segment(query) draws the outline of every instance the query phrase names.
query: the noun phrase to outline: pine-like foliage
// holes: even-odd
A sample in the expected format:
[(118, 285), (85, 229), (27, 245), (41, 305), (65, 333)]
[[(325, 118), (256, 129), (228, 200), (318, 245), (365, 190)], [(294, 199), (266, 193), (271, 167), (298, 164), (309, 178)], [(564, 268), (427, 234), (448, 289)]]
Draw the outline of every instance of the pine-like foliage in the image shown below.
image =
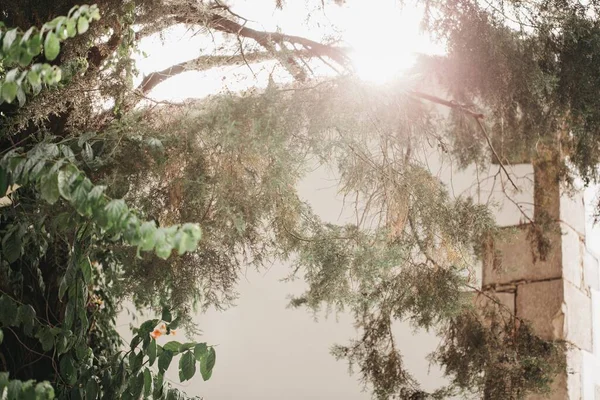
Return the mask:
[[(282, 86), (271, 81), (267, 89), (240, 94), (224, 94), (185, 104), (137, 107), (147, 88), (131, 89), (135, 41), (178, 22), (253, 38), (266, 51), (253, 56), (275, 58), (298, 82), (306, 81), (306, 70), (286, 45), (299, 43), (312, 56), (326, 56), (343, 65), (341, 54), (332, 47), (277, 33), (248, 32), (229, 8), (220, 3), (148, 0), (137, 2), (101, 1), (102, 23), (95, 7), (71, 9), (71, 1), (27, 1), (0, 5), (0, 14), (7, 25), (21, 30), (0, 29), (3, 39), (0, 75), (2, 100), (0, 187), (3, 196), (10, 186), (12, 205), (0, 209), (1, 258), (0, 263), (0, 366), (10, 374), (0, 374), (0, 390), (12, 396), (33, 391), (62, 398), (179, 398), (182, 394), (164, 384), (163, 375), (175, 355), (179, 355), (179, 380), (189, 380), (197, 370), (208, 380), (215, 364), (215, 350), (205, 343), (171, 343), (159, 347), (150, 335), (168, 334), (180, 324), (193, 331), (192, 307), (227, 307), (236, 299), (235, 286), (242, 266), (259, 268), (276, 259), (292, 262), (291, 276), (306, 279), (308, 290), (291, 301), (294, 306), (348, 311), (354, 316), (360, 337), (348, 344), (334, 346), (333, 355), (348, 361), (378, 398), (441, 398), (452, 395), (481, 395), (496, 399), (511, 399), (546, 390), (555, 374), (565, 368), (561, 344), (542, 340), (492, 300), (485, 309), (475, 307), (472, 277), (483, 242), (497, 234), (489, 209), (468, 198), (452, 197), (421, 156), (434, 146), (463, 164), (487, 162), (489, 145), (461, 106), (445, 121), (412, 93), (412, 80), (377, 89), (349, 77)], [(574, 59), (579, 52), (593, 56), (594, 24), (580, 12), (560, 14), (556, 4), (547, 6), (558, 20), (535, 14), (540, 26), (528, 31), (513, 30), (502, 17), (481, 9), (476, 3), (464, 0), (430, 3), (443, 12), (430, 20), (430, 27), (449, 39), (449, 57), (425, 60), (421, 72), (436, 75), (462, 105), (472, 100), (491, 113), (491, 139), (503, 157), (531, 159), (537, 142), (565, 143), (568, 156), (591, 180), (596, 162), (594, 98), (581, 87), (596, 78)], [(430, 358), (442, 365), (451, 381), (450, 386), (429, 394), (422, 391), (402, 363), (402, 346), (395, 341), (391, 326), (397, 319), (441, 333), (444, 343)], [(356, 221), (342, 226), (323, 222), (296, 193), (296, 184), (315, 163), (337, 169), (341, 194), (354, 201)], [(141, 325), (125, 355), (114, 322), (123, 298), (162, 315)], [(108, 112), (99, 107), (108, 99), (115, 104)], [(45, 26), (27, 35), (28, 26)], [(155, 374), (145, 367), (157, 364)]]

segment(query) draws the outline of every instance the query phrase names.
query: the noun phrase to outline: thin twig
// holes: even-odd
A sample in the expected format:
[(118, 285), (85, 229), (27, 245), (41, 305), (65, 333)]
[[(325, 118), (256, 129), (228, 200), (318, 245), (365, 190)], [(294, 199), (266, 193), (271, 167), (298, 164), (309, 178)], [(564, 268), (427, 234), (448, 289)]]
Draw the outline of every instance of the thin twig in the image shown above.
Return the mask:
[(516, 191), (520, 193), (520, 190), (512, 179), (509, 173), (506, 169), (503, 163), (491, 142), (486, 130), (479, 118), (475, 118), (475, 119), (491, 150), (493, 154), (496, 158), (500, 166), (505, 173), (508, 179)]

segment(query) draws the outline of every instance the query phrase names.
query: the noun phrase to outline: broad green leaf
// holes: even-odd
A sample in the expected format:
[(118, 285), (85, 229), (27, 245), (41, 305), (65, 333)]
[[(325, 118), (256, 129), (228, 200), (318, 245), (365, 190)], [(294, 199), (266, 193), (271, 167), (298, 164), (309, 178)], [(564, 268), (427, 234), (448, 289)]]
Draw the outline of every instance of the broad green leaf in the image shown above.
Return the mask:
[(89, 28), (89, 23), (86, 17), (82, 16), (78, 18), (77, 25), (77, 30), (79, 34), (82, 34), (86, 32)]
[(142, 339), (139, 335), (135, 335), (132, 339), (130, 343), (130, 349), (132, 350), (134, 349), (141, 343)]
[(9, 177), (8, 173), (5, 169), (0, 166), (0, 197), (4, 197), (7, 191), (9, 184)]
[(144, 373), (143, 371), (144, 377), (144, 397), (149, 397), (152, 392), (152, 378), (150, 370), (148, 368), (144, 368)]
[(208, 349), (206, 343), (199, 343), (195, 346), (194, 351), (194, 355), (197, 361), (200, 362), (207, 355)]
[(31, 62), (33, 60), (33, 56), (26, 51), (24, 51), (20, 53), (19, 64), (23, 67), (27, 67)]
[(94, 158), (93, 151), (93, 150), (90, 144), (86, 142), (82, 151), (82, 153), (83, 157), (86, 162), (90, 162), (93, 161), (93, 156)]
[(63, 23), (63, 22), (66, 17), (62, 16), (59, 16), (44, 24), (44, 27), (49, 30), (51, 29), (55, 29), (59, 24)]
[(92, 269), (90, 261), (88, 257), (84, 257), (80, 264), (84, 280), (86, 284), (90, 284), (92, 277)]
[(175, 237), (175, 247), (177, 250), (179, 255), (182, 255), (187, 252), (194, 251), (197, 247), (198, 242), (201, 237), (201, 232), (200, 227), (195, 224), (186, 223), (182, 226), (177, 233)]
[(31, 56), (35, 56), (39, 54), (41, 50), (42, 36), (42, 34), (43, 33), (39, 32), (32, 36), (32, 38), (28, 41), (27, 46), (27, 51)]
[(28, 80), (34, 94), (38, 94), (41, 90), (41, 82), (42, 84), (40, 77), (38, 73), (32, 70), (30, 70), (27, 75), (27, 80)]
[(167, 350), (175, 353), (178, 352), (181, 345), (181, 343), (177, 341), (171, 341), (167, 343), (163, 346), (164, 351), (165, 350)]
[(50, 350), (54, 347), (54, 336), (52, 332), (48, 327), (44, 326), (43, 326), (37, 331), (36, 336), (40, 342), (42, 346), (42, 349), (46, 352)]
[(30, 38), (33, 33), (36, 29), (35, 27), (30, 27), (23, 35), (20, 41), (20, 44), (26, 44), (26, 43)]
[(155, 339), (151, 339), (147, 349), (148, 362), (149, 366), (153, 365), (156, 359), (157, 355), (157, 345)]
[(26, 96), (22, 86), (18, 86), (16, 93), (16, 96), (20, 107), (24, 106), (26, 102)]
[(158, 358), (158, 365), (159, 373), (164, 374), (164, 372), (168, 369), (170, 364), (173, 357), (173, 352), (172, 352), (168, 350), (164, 350), (160, 355)]
[(21, 400), (22, 384), (21, 380), (14, 379), (9, 382), (8, 386), (7, 395), (7, 400)]
[(85, 399), (88, 400), (94, 400), (98, 397), (99, 391), (99, 386), (95, 379), (94, 378), (90, 378), (87, 383), (85, 387)]
[(71, 192), (70, 185), (71, 179), (74, 175), (79, 173), (78, 169), (74, 165), (69, 164), (64, 168), (60, 169), (58, 173), (58, 186), (59, 192), (62, 197), (67, 200), (71, 200)]
[(87, 344), (85, 339), (80, 339), (76, 344), (74, 347), (75, 353), (76, 356), (79, 361), (83, 361), (86, 360), (88, 354), (88, 350), (89, 348)]
[(34, 309), (31, 305), (21, 305), (18, 310), (17, 316), (17, 320), (20, 325), (22, 325), (24, 333), (29, 336), (32, 336), (32, 331), (36, 321), (35, 317), (36, 313)]
[(58, 173), (51, 173), (53, 174), (46, 175), (42, 178), (41, 185), (41, 195), (44, 200), (50, 204), (54, 204), (58, 200), (60, 196), (58, 181)]
[(165, 228), (158, 228), (155, 236), (157, 239), (155, 245), (155, 252), (158, 257), (165, 260), (170, 256), (173, 249), (173, 245), (165, 233)]
[(143, 363), (144, 353), (141, 351), (137, 353), (133, 352), (130, 354), (135, 354), (135, 357), (133, 358), (130, 357), (130, 367), (133, 372), (140, 370), (141, 367)]
[(44, 44), (44, 48), (45, 58), (50, 61), (54, 60), (58, 55), (60, 51), (60, 43), (58, 37), (51, 31), (47, 33), (46, 38)]
[(164, 374), (160, 373), (156, 375), (155, 374), (153, 381), (153, 397), (156, 399), (162, 398), (163, 394), (163, 375)]
[(22, 400), (36, 400), (35, 387), (34, 385), (35, 381), (33, 380), (29, 380), (25, 382), (23, 382), (19, 399)]
[(172, 329), (177, 329), (179, 325), (180, 321), (181, 320), (179, 316), (173, 320), (169, 325), (169, 328)]
[(68, 342), (69, 340), (67, 336), (62, 332), (56, 337), (56, 350), (58, 355), (64, 354), (67, 350), (68, 348)]
[(59, 287), (59, 291), (58, 294), (59, 300), (62, 300), (67, 289), (68, 289), (68, 285), (67, 280), (65, 275), (61, 280)]
[(160, 321), (157, 319), (151, 319), (153, 320), (148, 320), (143, 323), (140, 327), (138, 331), (138, 334), (143, 337), (144, 336), (149, 334), (154, 328), (158, 323)]
[(131, 394), (133, 399), (139, 399), (144, 389), (145, 381), (144, 373), (141, 371), (134, 377), (130, 378), (130, 384)]
[(13, 230), (7, 234), (3, 236), (2, 241), (2, 253), (5, 259), (10, 263), (14, 262), (20, 258), (22, 251), (22, 242), (20, 236), (16, 230)]
[(100, 18), (100, 13), (99, 9), (96, 5), (92, 5), (90, 8), (89, 15), (90, 19), (93, 20), (99, 20)]
[(191, 379), (194, 375), (196, 371), (196, 365), (193, 353), (188, 351), (183, 354), (180, 359), (179, 364), (179, 377), (181, 382)]
[(8, 53), (15, 40), (16, 39), (18, 30), (16, 28), (10, 30), (6, 32), (4, 36), (2, 45), (2, 49), (4, 53)]
[(88, 195), (93, 187), (93, 185), (90, 180), (86, 177), (85, 177), (78, 182), (74, 183), (73, 188), (71, 195), (71, 200), (79, 214), (83, 216), (91, 214), (91, 209), (88, 202)]
[(73, 302), (73, 298), (70, 298), (65, 310), (64, 323), (64, 327), (65, 325), (66, 329), (70, 329), (74, 320), (75, 314), (75, 306)]
[(59, 364), (60, 372), (63, 377), (68, 384), (73, 385), (77, 380), (77, 372), (73, 362), (72, 357), (68, 354), (66, 354), (61, 357)]
[(189, 343), (182, 344), (179, 348), (179, 352), (183, 352), (194, 347), (195, 347), (196, 343), (194, 342), (187, 342)]
[(125, 200), (119, 199), (114, 199), (109, 202), (105, 207), (106, 217), (107, 215), (109, 225), (114, 226), (120, 222), (124, 215), (127, 211), (127, 206), (124, 201)]
[(76, 22), (74, 18), (69, 18), (66, 23), (66, 28), (68, 36), (72, 38), (73, 37), (77, 34), (76, 27)]
[(161, 320), (165, 321), (166, 322), (171, 322), (172, 318), (171, 312), (170, 311), (167, 307), (163, 307), (162, 311)]
[(208, 351), (208, 354), (204, 357), (202, 359), (200, 367), (201, 374), (204, 381), (210, 379), (216, 360), (216, 354), (214, 348), (211, 347)]
[(2, 344), (4, 336), (2, 329), (0, 329), (0, 344)]
[(17, 94), (18, 87), (16, 82), (5, 82), (2, 86), (2, 99), (8, 103), (12, 103), (14, 100)]
[(155, 245), (155, 234), (157, 230), (156, 225), (154, 221), (147, 221), (142, 224), (140, 228), (141, 244), (140, 249), (144, 251), (148, 251), (153, 249)]
[(36, 400), (47, 399), (47, 400), (51, 400), (55, 398), (54, 388), (52, 386), (49, 382), (45, 381), (38, 383), (35, 388), (35, 391), (37, 396)]

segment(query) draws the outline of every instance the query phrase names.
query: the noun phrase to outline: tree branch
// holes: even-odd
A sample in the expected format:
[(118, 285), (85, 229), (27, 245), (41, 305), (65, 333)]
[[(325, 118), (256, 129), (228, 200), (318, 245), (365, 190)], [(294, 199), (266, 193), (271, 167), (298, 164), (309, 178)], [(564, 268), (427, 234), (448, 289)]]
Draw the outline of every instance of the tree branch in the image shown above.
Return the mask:
[[(144, 77), (137, 90), (146, 95), (156, 86), (169, 78), (177, 75), (186, 71), (202, 71), (217, 67), (224, 66), (258, 62), (272, 60), (274, 56), (269, 52), (253, 52), (243, 54), (216, 56), (200, 56), (194, 59), (173, 65), (160, 71), (154, 72)], [(311, 54), (305, 50), (291, 52), (299, 57), (311, 57)]]
[(274, 57), (279, 59), (282, 64), (294, 78), (300, 81), (304, 81), (307, 75), (305, 69), (301, 66), (293, 55), (291, 56), (285, 51), (277, 51), (276, 44), (285, 50), (285, 43), (292, 45), (298, 45), (305, 49), (309, 57), (326, 57), (338, 64), (346, 69), (350, 69), (351, 63), (349, 58), (343, 50), (330, 45), (326, 45), (300, 36), (288, 35), (278, 32), (261, 31), (245, 26), (247, 21), (230, 10), (226, 10), (231, 14), (245, 20), (243, 25), (218, 13), (203, 11), (195, 8), (197, 17), (195, 18), (180, 15), (175, 17), (176, 22), (187, 24), (199, 24), (227, 34), (233, 34), (240, 37), (253, 39), (257, 43), (268, 51), (272, 53)]

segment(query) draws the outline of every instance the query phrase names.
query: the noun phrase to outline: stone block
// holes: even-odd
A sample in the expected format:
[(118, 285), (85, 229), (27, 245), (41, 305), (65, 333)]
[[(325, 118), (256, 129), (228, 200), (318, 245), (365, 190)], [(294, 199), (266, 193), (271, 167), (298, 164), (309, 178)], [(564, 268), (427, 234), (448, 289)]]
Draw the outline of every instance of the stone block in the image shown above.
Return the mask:
[(561, 246), (563, 258), (563, 277), (577, 287), (581, 289), (585, 288), (585, 284), (583, 282), (583, 272), (585, 253), (586, 254), (584, 237), (567, 225), (561, 222), (561, 230), (562, 234), (561, 241)]
[(583, 394), (582, 399), (587, 400), (589, 399), (594, 400), (595, 396), (595, 387), (600, 385), (600, 358), (593, 356), (595, 355), (585, 351), (582, 351), (583, 356), (582, 369), (582, 386)]
[(573, 193), (562, 192), (560, 199), (560, 220), (569, 226), (583, 236), (585, 235), (586, 219), (584, 197), (584, 191), (576, 191)]
[(529, 322), (532, 326), (534, 332), (544, 339), (548, 340), (563, 339), (565, 330), (565, 308), (563, 305), (564, 284), (562, 278), (553, 280), (521, 284), (517, 286), (516, 299), (516, 310), (517, 316)]
[(586, 251), (584, 255), (584, 283), (586, 289), (600, 290), (600, 269), (598, 259), (593, 255), (590, 252)]
[[(600, 359), (600, 291), (595, 290), (591, 290), (592, 312), (592, 330), (593, 352), (596, 358)], [(598, 371), (599, 379), (599, 385), (600, 383), (600, 370)]]
[(578, 400), (583, 398), (583, 378), (582, 374), (583, 364), (583, 358), (582, 351), (576, 348), (567, 349), (566, 359), (567, 357), (567, 381), (568, 399), (573, 400)]
[(564, 281), (564, 303), (566, 306), (566, 330), (564, 339), (581, 349), (592, 352), (592, 306), (590, 297), (567, 281)]
[[(504, 228), (502, 237), (489, 245), (484, 258), (482, 276), (482, 282), (484, 287), (488, 285), (499, 285), (522, 280), (532, 281), (558, 278), (562, 276), (562, 257), (561, 234), (551, 234), (551, 248), (544, 261), (538, 258), (535, 261), (531, 246), (533, 242), (528, 236), (530, 225), (526, 224), (515, 227)], [(498, 258), (493, 257), (496, 253)]]

